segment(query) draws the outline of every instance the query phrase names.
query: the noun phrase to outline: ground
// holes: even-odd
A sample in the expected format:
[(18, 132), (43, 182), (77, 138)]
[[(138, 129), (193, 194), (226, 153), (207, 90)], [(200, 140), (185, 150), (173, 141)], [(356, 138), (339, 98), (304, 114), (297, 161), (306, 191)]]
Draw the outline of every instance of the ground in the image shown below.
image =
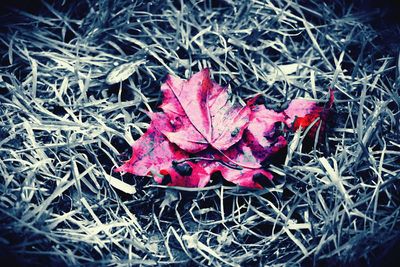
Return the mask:
[[(42, 1), (30, 6), (17, 1), (2, 8), (0, 103), (0, 258), (21, 265), (128, 265), (210, 265), (214, 266), (261, 265), (378, 265), (387, 252), (398, 242), (400, 234), (399, 203), (400, 169), (400, 89), (399, 28), (392, 8), (386, 9), (369, 1), (289, 1), (283, 0), (261, 1), (135, 1)], [(156, 184), (151, 178), (116, 174), (113, 170), (131, 155), (130, 145), (144, 133), (149, 122), (146, 111), (155, 110), (161, 102), (160, 85), (168, 72), (186, 79), (204, 67), (210, 68), (214, 81), (229, 87), (234, 100), (241, 103), (258, 94), (269, 108), (281, 109), (292, 99), (302, 96), (325, 102), (330, 87), (335, 91), (335, 111), (323, 136), (307, 142), (301, 132), (292, 136), (287, 153), (280, 155), (282, 163), (268, 165), (275, 175), (274, 184), (262, 190), (249, 190), (217, 181), (204, 188), (173, 188)], [(110, 85), (106, 76), (116, 67), (128, 62), (137, 63), (128, 78)]]

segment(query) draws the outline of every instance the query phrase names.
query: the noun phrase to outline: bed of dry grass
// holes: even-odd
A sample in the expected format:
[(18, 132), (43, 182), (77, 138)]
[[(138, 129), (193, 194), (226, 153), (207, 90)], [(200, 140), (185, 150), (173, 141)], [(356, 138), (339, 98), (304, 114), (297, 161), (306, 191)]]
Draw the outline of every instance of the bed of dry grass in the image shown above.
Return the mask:
[[(167, 264), (227, 266), (248, 265), (290, 265), (347, 264), (351, 262), (374, 263), (399, 237), (400, 135), (399, 56), (398, 46), (387, 46), (367, 23), (376, 13), (366, 13), (346, 4), (322, 4), (318, 1), (305, 4), (283, 0), (221, 1), (90, 1), (66, 5), (43, 4), (42, 11), (36, 14), (13, 11), (19, 19), (3, 25), (4, 34), (0, 35), (1, 55), (0, 102), (0, 258), (31, 265), (163, 265)], [(216, 81), (229, 86), (237, 102), (261, 93), (269, 106), (280, 108), (296, 96), (326, 99), (328, 87), (335, 88), (335, 116), (324, 144), (313, 144), (311, 151), (302, 145), (303, 134), (294, 135), (284, 164), (270, 167), (277, 177), (274, 187), (263, 190), (250, 190), (217, 183), (203, 189), (169, 188), (155, 184), (151, 179), (114, 173), (112, 169), (130, 156), (130, 145), (145, 131), (149, 121), (143, 111), (155, 109), (160, 102), (160, 84), (167, 73), (187, 77), (205, 67), (209, 67)], [(129, 79), (112, 85), (106, 83), (107, 74), (115, 67), (127, 63), (133, 72)]]

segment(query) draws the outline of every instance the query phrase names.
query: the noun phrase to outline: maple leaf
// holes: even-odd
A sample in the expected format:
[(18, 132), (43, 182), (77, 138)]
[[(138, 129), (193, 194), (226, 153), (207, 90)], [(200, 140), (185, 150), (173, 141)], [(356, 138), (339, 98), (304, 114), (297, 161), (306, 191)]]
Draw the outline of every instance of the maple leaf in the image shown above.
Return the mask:
[(315, 101), (302, 99), (293, 100), (285, 111), (279, 112), (267, 109), (264, 105), (254, 105), (254, 98), (245, 106), (230, 103), (227, 89), (212, 81), (208, 69), (204, 69), (187, 80), (168, 75), (166, 82), (160, 87), (163, 93), (163, 101), (160, 107), (163, 112), (148, 112), (151, 122), (145, 134), (132, 145), (133, 154), (130, 160), (115, 170), (127, 172), (140, 176), (153, 176), (157, 183), (176, 186), (193, 187), (203, 187), (208, 184), (212, 175), (218, 172), (228, 181), (238, 185), (253, 188), (262, 188), (262, 184), (269, 179), (273, 179), (273, 175), (265, 169), (264, 162), (272, 155), (280, 151), (288, 145), (284, 132), (296, 130), (300, 127), (304, 129), (313, 124), (309, 134), (316, 135), (314, 128), (318, 126), (320, 122), (324, 123), (333, 104), (333, 92), (326, 106), (319, 106)]
[(146, 176), (152, 173), (159, 173), (161, 170), (169, 168), (172, 161), (187, 158), (189, 155), (172, 144), (161, 134), (160, 130), (169, 127), (165, 114), (161, 113), (148, 113), (151, 119), (151, 122), (145, 134), (140, 137), (132, 146), (133, 154), (130, 160), (123, 165), (114, 170), (118, 172), (123, 171), (132, 173), (139, 176)]
[(186, 81), (174, 76), (168, 75), (166, 82), (162, 85), (161, 89), (164, 95), (163, 104), (160, 106), (170, 119), (172, 130), (164, 130), (163, 133), (169, 140), (188, 152), (194, 153), (206, 149), (209, 145), (218, 150), (225, 150), (240, 140), (244, 130), (248, 123), (251, 111), (247, 105), (243, 107), (229, 103), (229, 96), (226, 89), (211, 80), (208, 68), (204, 69), (196, 74)]

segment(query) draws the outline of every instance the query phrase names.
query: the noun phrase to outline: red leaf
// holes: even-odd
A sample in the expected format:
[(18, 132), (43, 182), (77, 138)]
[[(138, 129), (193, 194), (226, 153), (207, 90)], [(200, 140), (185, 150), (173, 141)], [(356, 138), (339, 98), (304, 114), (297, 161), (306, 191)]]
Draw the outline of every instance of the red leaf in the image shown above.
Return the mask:
[(188, 187), (202, 187), (206, 186), (210, 179), (212, 169), (207, 168), (207, 163), (203, 162), (202, 164), (196, 164), (190, 161), (186, 161), (180, 162), (174, 162), (170, 163), (170, 168), (161, 170), (164, 177), (154, 176), (156, 182), (161, 183), (167, 178), (166, 182), (170, 185)]
[(260, 145), (265, 146), (269, 145), (268, 139), (264, 136), (271, 137), (274, 133), (277, 123), (282, 122), (286, 122), (286, 115), (283, 113), (279, 113), (272, 110), (267, 110), (264, 105), (258, 105), (252, 109), (251, 120), (248, 129)]
[(330, 95), (329, 100), (324, 106), (319, 105), (315, 101), (311, 100), (303, 99), (298, 99), (292, 100), (285, 112), (287, 116), (286, 124), (290, 127), (295, 131), (300, 128), (305, 129), (313, 123), (314, 123), (309, 132), (309, 137), (311, 138), (315, 137), (316, 132), (319, 127), (321, 127), (321, 131), (324, 131), (327, 119), (332, 107), (334, 99), (334, 93), (332, 89), (328, 90)]
[(272, 181), (273, 176), (271, 173), (265, 170), (261, 169), (248, 169), (238, 170), (226, 168), (221, 171), (221, 173), (225, 179), (231, 182), (244, 187), (255, 188), (262, 188), (261, 184), (257, 182), (254, 178), (258, 175), (260, 175), (261, 179), (271, 179)]
[(188, 157), (187, 153), (181, 150), (169, 142), (161, 133), (159, 129), (162, 129), (168, 126), (165, 114), (159, 113), (149, 113), (150, 117), (152, 120), (147, 132), (137, 140), (132, 146), (133, 154), (130, 160), (120, 167), (114, 170), (118, 172), (122, 171), (131, 173), (140, 176), (146, 176), (153, 172), (159, 174), (160, 170), (169, 168), (173, 160), (180, 160)]
[(209, 76), (209, 71), (205, 69), (194, 75), (187, 81), (169, 75), (166, 82), (161, 87), (163, 94), (163, 102), (160, 107), (164, 112), (148, 113), (151, 120), (148, 131), (132, 145), (133, 154), (130, 160), (115, 170), (131, 173), (140, 176), (147, 176), (152, 175), (157, 183), (179, 186), (192, 187), (203, 187), (207, 185), (213, 173), (220, 172), (226, 180), (241, 186), (256, 188), (261, 188), (264, 180), (272, 179), (273, 175), (264, 169), (263, 162), (288, 144), (284, 134), (289, 130), (295, 130), (300, 127), (306, 128), (318, 118), (320, 119), (312, 128), (310, 132), (315, 135), (316, 128), (322, 120), (323, 127), (333, 103), (333, 95), (332, 90), (329, 102), (324, 106), (320, 106), (314, 101), (301, 99), (293, 100), (285, 111), (281, 112), (266, 109), (264, 105), (254, 105), (255, 99), (249, 101), (247, 105), (243, 107), (229, 102), (229, 96), (226, 89), (213, 82)]
[(176, 77), (169, 75), (166, 82), (162, 85), (161, 89), (164, 95), (164, 100), (162, 105), (160, 106), (168, 116), (173, 127), (168, 131), (164, 130), (163, 132), (169, 140), (188, 152), (195, 153), (205, 149), (210, 145), (217, 150), (225, 150), (240, 140), (249, 120), (249, 117), (251, 112), (248, 106), (243, 107), (229, 103), (229, 97), (226, 89), (211, 81), (208, 69), (204, 69), (186, 81)]

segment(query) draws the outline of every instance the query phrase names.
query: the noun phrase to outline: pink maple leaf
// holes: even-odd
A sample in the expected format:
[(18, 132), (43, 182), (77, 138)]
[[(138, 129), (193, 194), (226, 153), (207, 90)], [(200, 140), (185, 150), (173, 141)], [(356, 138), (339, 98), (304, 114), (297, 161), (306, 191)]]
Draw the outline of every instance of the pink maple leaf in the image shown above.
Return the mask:
[(160, 87), (163, 93), (163, 101), (160, 107), (163, 112), (148, 113), (151, 121), (148, 131), (132, 145), (133, 154), (131, 159), (115, 170), (119, 172), (127, 172), (140, 176), (153, 176), (156, 182), (173, 186), (196, 187), (204, 187), (209, 183), (211, 175), (218, 172), (228, 181), (238, 185), (253, 188), (261, 188), (262, 179), (273, 179), (273, 175), (262, 166), (263, 162), (275, 153), (287, 146), (287, 140), (280, 130), (283, 126), (287, 131), (296, 130), (301, 127), (305, 128), (314, 123), (309, 135), (315, 135), (315, 127), (326, 120), (333, 103), (333, 92), (327, 105), (323, 107), (319, 106), (316, 101), (299, 99), (293, 100), (287, 109), (281, 112), (266, 109), (264, 105), (255, 105), (252, 100), (245, 106), (230, 103), (228, 90), (212, 81), (208, 69), (204, 69), (187, 80), (168, 75), (166, 82)]

